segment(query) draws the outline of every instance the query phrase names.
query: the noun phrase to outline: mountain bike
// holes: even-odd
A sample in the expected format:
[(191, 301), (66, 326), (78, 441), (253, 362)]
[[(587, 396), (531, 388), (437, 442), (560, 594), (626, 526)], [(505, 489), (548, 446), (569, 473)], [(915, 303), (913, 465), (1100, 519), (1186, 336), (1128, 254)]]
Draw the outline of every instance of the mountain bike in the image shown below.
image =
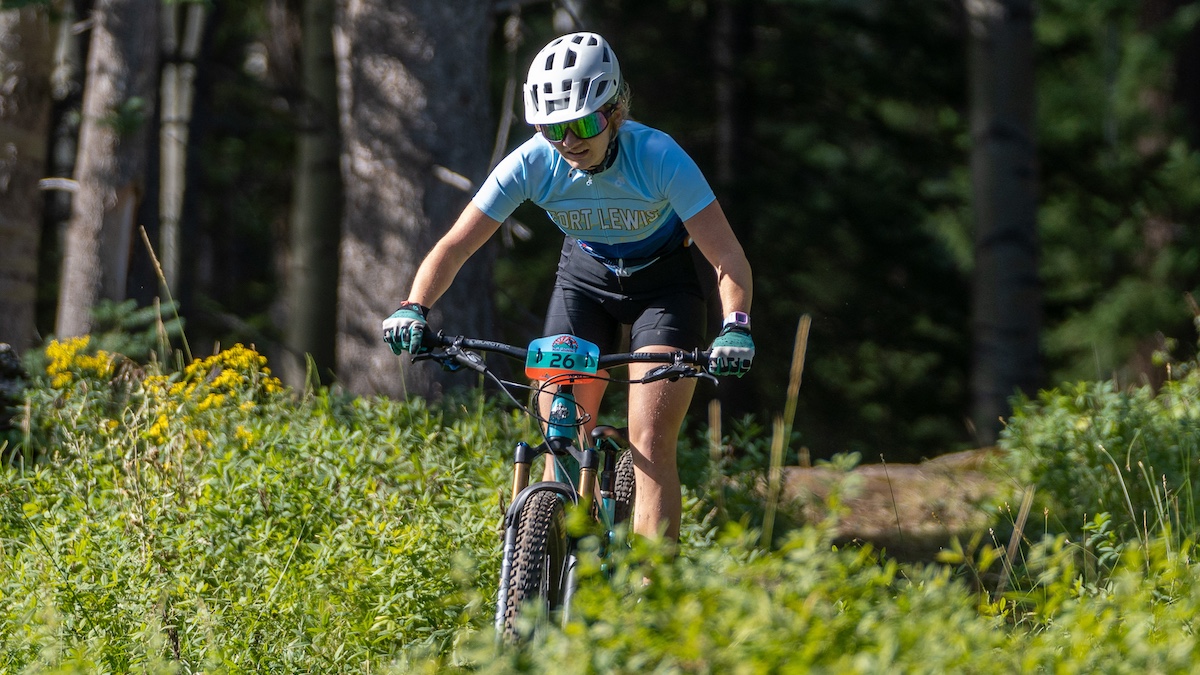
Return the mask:
[[(656, 353), (620, 353), (601, 355), (598, 346), (578, 337), (564, 334), (536, 338), (525, 348), (493, 341), (440, 334), (423, 339), (431, 351), (414, 357), (414, 361), (434, 360), (448, 370), (470, 369), (492, 380), (520, 409), (538, 421), (543, 437), (534, 445), (520, 441), (514, 448), (512, 498), (504, 518), (503, 552), (495, 618), (497, 633), (510, 640), (522, 637), (518, 618), (523, 610), (539, 604), (543, 615), (567, 623), (571, 599), (576, 587), (577, 538), (566, 529), (566, 511), (569, 505), (581, 505), (599, 525), (602, 558), (616, 541), (617, 528), (631, 516), (635, 495), (632, 452), (624, 429), (599, 424), (585, 439), (583, 431), (590, 418), (575, 401), (573, 386), (592, 379), (634, 384), (696, 376), (717, 381), (706, 369), (710, 354), (699, 350)], [(479, 352), (497, 353), (524, 362), (525, 373), (536, 385), (505, 381), (489, 367)], [(614, 379), (605, 374), (607, 369), (634, 363), (662, 363), (637, 380)], [(553, 465), (554, 481), (530, 481), (532, 461), (543, 455)], [(535, 391), (533, 410), (522, 403), (512, 392), (522, 389)], [(548, 416), (535, 410), (543, 392), (551, 396)]]

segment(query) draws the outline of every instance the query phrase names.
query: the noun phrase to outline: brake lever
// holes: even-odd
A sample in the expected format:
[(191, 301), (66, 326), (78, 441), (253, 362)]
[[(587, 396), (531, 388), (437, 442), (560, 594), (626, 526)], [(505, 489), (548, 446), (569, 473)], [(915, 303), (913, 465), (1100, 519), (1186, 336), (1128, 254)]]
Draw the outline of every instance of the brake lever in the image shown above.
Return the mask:
[(484, 373), (488, 370), (481, 355), (475, 352), (463, 349), (455, 345), (446, 350), (448, 354), (452, 354), (456, 364), (460, 366), (464, 366), (477, 372)]
[(461, 365), (453, 354), (449, 353), (449, 350), (441, 350), (422, 353), (413, 356), (411, 360), (414, 363), (427, 360), (433, 360), (437, 362), (445, 372), (454, 372), (460, 369)]
[(671, 377), (671, 373), (676, 372), (678, 364), (664, 364), (656, 367), (647, 372), (641, 379), (641, 383), (647, 383), (669, 378), (675, 380), (680, 376)]
[(716, 383), (716, 378), (706, 371), (689, 364), (680, 362), (669, 364), (661, 365), (647, 372), (639, 381), (646, 383), (667, 379), (671, 381), (677, 381), (683, 377), (709, 378)]

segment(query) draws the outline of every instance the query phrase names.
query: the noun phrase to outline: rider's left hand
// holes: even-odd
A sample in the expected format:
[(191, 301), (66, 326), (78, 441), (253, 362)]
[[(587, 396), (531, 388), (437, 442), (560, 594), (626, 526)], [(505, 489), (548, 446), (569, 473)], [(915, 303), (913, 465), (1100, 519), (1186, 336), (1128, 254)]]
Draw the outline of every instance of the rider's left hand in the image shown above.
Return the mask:
[(733, 375), (740, 378), (750, 370), (755, 353), (755, 346), (748, 327), (726, 324), (712, 344), (710, 351), (709, 370), (713, 375), (724, 376)]

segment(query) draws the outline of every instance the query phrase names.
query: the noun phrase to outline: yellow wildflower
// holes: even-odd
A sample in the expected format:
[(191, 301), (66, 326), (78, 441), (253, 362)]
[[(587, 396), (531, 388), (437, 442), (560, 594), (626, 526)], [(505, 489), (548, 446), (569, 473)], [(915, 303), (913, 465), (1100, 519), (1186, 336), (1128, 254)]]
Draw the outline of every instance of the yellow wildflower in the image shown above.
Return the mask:
[(222, 405), (226, 399), (226, 395), (222, 394), (210, 393), (206, 397), (197, 407), (197, 411), (204, 411)]
[(244, 379), (242, 375), (237, 371), (232, 369), (223, 369), (217, 377), (211, 382), (210, 386), (214, 389), (235, 389), (243, 383)]
[(197, 441), (197, 443), (203, 447), (211, 448), (213, 444), (207, 431), (203, 429), (194, 429), (191, 433), (193, 439)]
[(90, 336), (79, 336), (62, 341), (54, 340), (46, 347), (46, 355), (49, 360), (46, 371), (51, 378), (51, 386), (55, 388), (64, 388), (70, 385), (76, 375), (104, 378), (111, 374), (111, 355), (101, 349), (94, 355), (83, 354), (90, 342)]
[(251, 349), (239, 344), (204, 359), (195, 359), (179, 374), (173, 377), (151, 376), (143, 380), (147, 389), (172, 398), (197, 400), (196, 411), (203, 412), (236, 405), (242, 411), (252, 411), (259, 396), (283, 392), (282, 382), (270, 375), (266, 358)]
[(235, 432), (235, 437), (241, 444), (243, 449), (249, 448), (252, 445), (258, 440), (258, 436), (254, 433), (248, 430), (243, 425), (238, 425)]
[(145, 437), (148, 440), (159, 445), (166, 443), (168, 439), (168, 419), (166, 414), (160, 414), (150, 429), (146, 432)]

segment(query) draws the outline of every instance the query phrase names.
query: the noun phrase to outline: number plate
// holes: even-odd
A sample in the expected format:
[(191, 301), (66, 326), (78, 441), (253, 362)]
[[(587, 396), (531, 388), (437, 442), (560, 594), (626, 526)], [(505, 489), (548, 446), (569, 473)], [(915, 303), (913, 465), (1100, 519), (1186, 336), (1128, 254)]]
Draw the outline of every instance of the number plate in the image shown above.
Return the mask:
[(546, 380), (561, 376), (579, 376), (568, 378), (572, 380), (590, 379), (587, 376), (596, 374), (598, 366), (599, 347), (583, 339), (565, 334), (537, 338), (530, 343), (525, 368), (526, 375), (533, 379)]

